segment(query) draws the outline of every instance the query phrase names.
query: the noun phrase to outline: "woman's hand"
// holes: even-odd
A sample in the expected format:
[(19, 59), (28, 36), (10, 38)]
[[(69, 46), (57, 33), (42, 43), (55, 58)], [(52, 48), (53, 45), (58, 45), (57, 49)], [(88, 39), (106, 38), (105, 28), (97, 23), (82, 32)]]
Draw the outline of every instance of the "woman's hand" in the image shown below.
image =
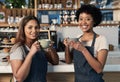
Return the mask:
[(85, 48), (81, 43), (81, 42), (70, 41), (69, 43), (69, 47), (70, 46), (73, 48), (82, 52)]
[(53, 47), (54, 43), (54, 41), (51, 41), (49, 45), (49, 47)]
[(63, 42), (63, 44), (67, 47), (69, 47), (69, 41), (68, 40), (70, 39), (66, 38), (65, 38)]
[(42, 48), (40, 48), (40, 43), (37, 41), (35, 41), (32, 45), (30, 51), (31, 54), (33, 55), (38, 51)]

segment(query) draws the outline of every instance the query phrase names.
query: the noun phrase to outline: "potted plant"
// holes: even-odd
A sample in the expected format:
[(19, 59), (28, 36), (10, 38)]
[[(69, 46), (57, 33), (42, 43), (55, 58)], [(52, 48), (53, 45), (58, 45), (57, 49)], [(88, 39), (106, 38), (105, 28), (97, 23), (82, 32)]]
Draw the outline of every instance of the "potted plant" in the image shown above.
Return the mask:
[(22, 6), (25, 6), (26, 2), (25, 4), (25, 0), (20, 1), (22, 0), (5, 0), (6, 6), (8, 8), (22, 8)]

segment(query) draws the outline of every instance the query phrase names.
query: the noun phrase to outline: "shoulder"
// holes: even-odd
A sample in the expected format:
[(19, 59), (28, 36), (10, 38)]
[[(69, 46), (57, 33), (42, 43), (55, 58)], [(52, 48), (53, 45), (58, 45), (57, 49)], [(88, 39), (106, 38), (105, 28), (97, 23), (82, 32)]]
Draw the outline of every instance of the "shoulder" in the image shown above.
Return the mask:
[(13, 53), (11, 52), (20, 51), (23, 49), (22, 45), (20, 45), (17, 43), (16, 45), (15, 43), (12, 47), (10, 52)]
[(103, 35), (99, 35), (96, 39), (99, 41), (107, 41), (106, 37)]
[(10, 60), (17, 59), (23, 60), (25, 57), (25, 52), (22, 46), (17, 46), (16, 44), (11, 48), (10, 55)]
[(107, 49), (108, 51), (108, 43), (106, 37), (104, 35), (100, 35), (96, 38), (96, 42), (95, 43), (97, 51), (101, 50), (102, 49)]
[(107, 38), (103, 35), (99, 35), (96, 39), (96, 43), (98, 44), (102, 44), (100, 45), (104, 44), (103, 45), (109, 43), (107, 42)]

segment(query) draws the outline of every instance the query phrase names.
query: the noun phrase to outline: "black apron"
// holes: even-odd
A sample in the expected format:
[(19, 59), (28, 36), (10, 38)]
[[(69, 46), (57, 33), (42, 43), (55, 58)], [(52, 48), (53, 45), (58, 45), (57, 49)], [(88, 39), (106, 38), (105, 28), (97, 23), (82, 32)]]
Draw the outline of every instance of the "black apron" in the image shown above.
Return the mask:
[[(75, 69), (75, 82), (104, 82), (104, 80), (102, 78), (103, 74), (101, 73), (99, 74), (93, 69), (92, 68), (88, 63), (84, 56), (83, 56), (82, 52), (79, 51), (74, 49), (73, 52), (74, 67)], [(94, 36), (91, 46), (86, 46), (86, 47), (93, 57), (94, 57), (94, 47), (96, 36), (96, 34), (94, 34)]]
[[(48, 82), (46, 80), (47, 66), (47, 59), (46, 59), (44, 51), (40, 50), (42, 51), (38, 51), (33, 57), (31, 65), (30, 71), (27, 77), (23, 82)], [(29, 52), (25, 46), (24, 47), (24, 49), (27, 55), (28, 51)]]

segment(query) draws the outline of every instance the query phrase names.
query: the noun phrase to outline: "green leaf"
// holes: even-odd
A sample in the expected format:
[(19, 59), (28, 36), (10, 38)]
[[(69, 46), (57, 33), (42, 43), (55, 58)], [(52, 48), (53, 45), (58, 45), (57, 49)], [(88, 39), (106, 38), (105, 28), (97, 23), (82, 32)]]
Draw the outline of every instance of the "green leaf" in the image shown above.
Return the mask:
[(0, 14), (0, 19), (4, 19), (4, 15), (2, 14)]
[(13, 4), (11, 5), (15, 8), (22, 8), (22, 5), (25, 5), (25, 0), (20, 1), (22, 0), (6, 0), (5, 2), (8, 4)]
[(11, 77), (10, 80), (10, 82), (12, 82), (13, 77)]

